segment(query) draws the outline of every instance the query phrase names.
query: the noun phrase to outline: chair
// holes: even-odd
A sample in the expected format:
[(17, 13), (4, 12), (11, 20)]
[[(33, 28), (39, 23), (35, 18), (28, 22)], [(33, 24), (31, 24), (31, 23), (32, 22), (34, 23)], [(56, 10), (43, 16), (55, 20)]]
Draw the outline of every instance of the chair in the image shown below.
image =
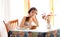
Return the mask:
[(18, 19), (10, 21), (7, 22), (9, 23), (5, 23), (5, 21), (2, 22), (5, 24), (7, 31), (8, 32), (11, 30), (16, 28), (18, 24)]

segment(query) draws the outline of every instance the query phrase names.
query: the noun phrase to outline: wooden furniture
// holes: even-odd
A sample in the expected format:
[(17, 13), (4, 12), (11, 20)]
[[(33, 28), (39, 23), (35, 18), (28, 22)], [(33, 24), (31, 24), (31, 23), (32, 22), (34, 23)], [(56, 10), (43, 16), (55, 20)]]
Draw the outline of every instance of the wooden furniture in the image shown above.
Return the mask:
[(7, 22), (9, 23), (5, 23), (5, 21), (2, 22), (5, 24), (7, 31), (8, 32), (11, 30), (16, 28), (18, 24), (18, 19), (10, 21)]

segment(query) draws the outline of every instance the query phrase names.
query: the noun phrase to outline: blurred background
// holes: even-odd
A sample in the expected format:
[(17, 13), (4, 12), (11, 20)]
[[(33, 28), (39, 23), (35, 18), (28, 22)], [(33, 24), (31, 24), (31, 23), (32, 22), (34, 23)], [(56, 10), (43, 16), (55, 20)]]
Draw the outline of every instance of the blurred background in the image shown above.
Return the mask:
[(51, 11), (53, 15), (56, 15), (52, 17), (51, 24), (53, 29), (59, 29), (60, 27), (59, 28), (60, 20), (60, 13), (59, 15), (60, 11), (60, 1), (59, 3), (60, 0), (0, 0), (0, 34), (1, 32), (3, 36), (2, 37), (6, 36), (7, 37), (6, 35), (7, 35), (5, 27), (2, 21), (5, 20), (7, 22), (11, 20), (18, 19), (19, 21), (19, 25), (22, 19), (24, 15), (25, 16), (26, 16), (28, 11), (31, 7), (36, 7), (38, 11), (37, 19), (39, 20), (39, 23), (41, 19), (40, 19), (42, 15), (40, 15), (44, 13), (49, 14)]

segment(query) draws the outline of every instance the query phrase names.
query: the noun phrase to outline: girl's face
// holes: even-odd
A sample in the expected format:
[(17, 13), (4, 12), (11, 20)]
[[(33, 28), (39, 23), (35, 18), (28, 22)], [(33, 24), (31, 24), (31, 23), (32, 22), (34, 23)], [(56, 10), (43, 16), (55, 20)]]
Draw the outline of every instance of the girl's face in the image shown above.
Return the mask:
[(32, 10), (29, 15), (32, 16), (36, 16), (37, 15), (37, 11), (36, 10)]

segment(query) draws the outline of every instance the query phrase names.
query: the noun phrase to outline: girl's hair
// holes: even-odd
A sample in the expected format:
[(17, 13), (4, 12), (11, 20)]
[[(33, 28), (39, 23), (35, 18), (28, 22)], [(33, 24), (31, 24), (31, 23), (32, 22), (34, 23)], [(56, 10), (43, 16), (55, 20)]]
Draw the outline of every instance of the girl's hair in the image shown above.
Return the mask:
[(38, 10), (34, 7), (30, 8), (30, 10), (28, 12), (29, 15), (32, 10), (36, 10), (36, 11)]

